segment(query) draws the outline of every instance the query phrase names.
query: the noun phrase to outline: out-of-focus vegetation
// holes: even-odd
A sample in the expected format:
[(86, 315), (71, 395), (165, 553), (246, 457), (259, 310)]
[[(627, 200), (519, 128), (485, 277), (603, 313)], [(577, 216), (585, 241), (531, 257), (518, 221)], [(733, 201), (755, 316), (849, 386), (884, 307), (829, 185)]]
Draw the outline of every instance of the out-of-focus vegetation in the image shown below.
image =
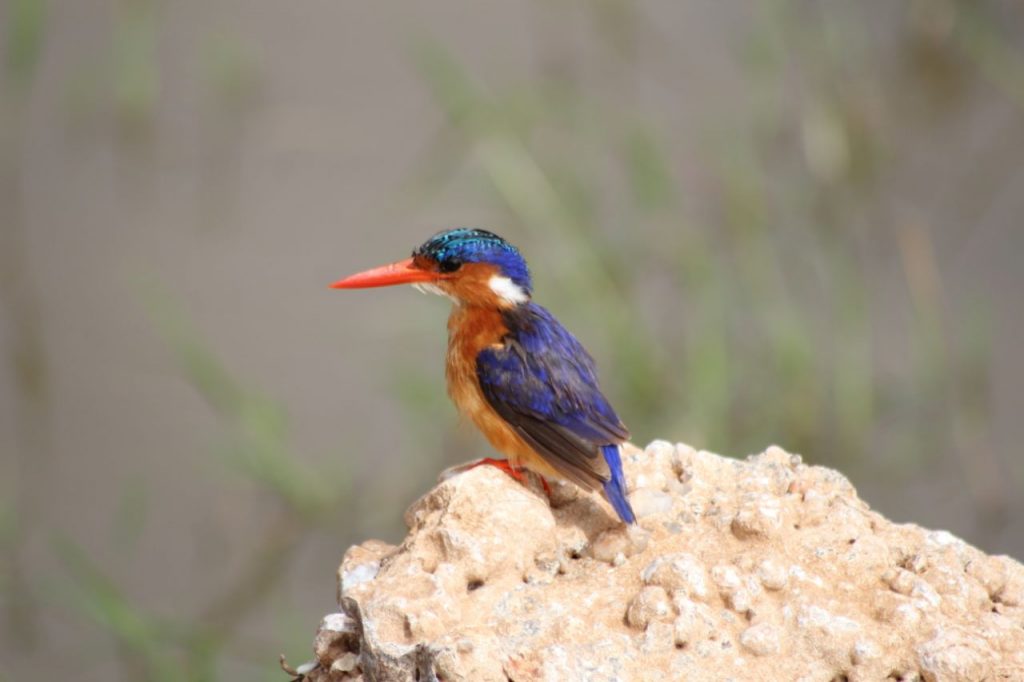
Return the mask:
[[(887, 180), (901, 149), (901, 131), (957, 114), (978, 88), (992, 88), (1024, 110), (1024, 55), (1006, 3), (923, 0), (886, 8), (889, 24), (878, 26), (879, 3), (768, 1), (757, 3), (756, 17), (735, 49), (745, 104), (703, 122), (699, 148), (680, 150), (672, 111), (655, 116), (634, 104), (644, 88), (675, 88), (673, 38), (634, 3), (612, 0), (581, 9), (597, 52), (582, 56), (552, 36), (538, 39), (542, 65), (531, 79), (482, 83), (471, 62), (425, 35), (407, 50), (445, 121), (404, 190), (412, 220), (421, 207), (457, 191), (505, 215), (500, 231), (516, 234), (533, 267), (538, 298), (577, 332), (600, 362), (604, 386), (640, 442), (666, 436), (739, 457), (774, 441), (857, 476), (903, 481), (925, 468), (956, 462), (982, 516), (994, 522), (1020, 480), (1003, 480), (989, 437), (992, 315), (980, 299), (969, 316), (953, 302), (937, 261), (928, 213), (904, 205)], [(409, 366), (393, 373), (394, 390), (406, 409), (405, 437), (411, 445), (407, 479), (367, 495), (346, 469), (310, 471), (291, 443), (284, 408), (231, 375), (166, 301), (148, 305), (183, 374), (223, 425), (223, 440), (212, 447), (226, 473), (255, 487), (276, 515), (261, 541), (201, 613), (166, 615), (149, 612), (111, 578), (112, 565), (74, 537), (58, 536), (49, 545), (64, 569), (55, 590), (25, 574), (23, 552), (28, 536), (39, 533), (32, 491), (42, 484), (47, 458), (47, 371), (36, 299), (24, 271), (19, 199), (25, 179), (18, 164), (26, 96), (47, 36), (48, 2), (13, 0), (8, 4), (0, 188), (5, 224), (0, 232), (0, 293), (13, 330), (8, 361), (18, 384), (18, 457), (3, 464), (0, 486), (0, 592), (7, 619), (27, 650), (39, 642), (35, 612), (45, 594), (58, 594), (66, 615), (110, 633), (127, 680), (221, 680), (228, 664), (274, 680), (277, 650), (302, 658), (316, 614), (305, 614), (296, 628), (285, 616), (278, 640), (254, 640), (243, 630), (251, 613), (278, 600), (298, 547), (315, 532), (358, 532), (385, 510), (400, 508), (451, 456), (438, 448), (428, 457), (441, 421), (439, 374)], [(160, 105), (159, 2), (125, 0), (113, 4), (110, 52), (80, 72), (68, 91), (68, 107), (87, 118), (105, 110), (129, 148), (145, 151)], [(245, 39), (220, 34), (204, 43), (201, 75), (217, 111), (209, 128), (212, 175), (229, 175), (242, 121), (258, 104), (261, 76)], [(972, 226), (983, 194), (1019, 160), (995, 154), (989, 165), (963, 167), (963, 196), (943, 198), (941, 206)], [(145, 528), (146, 483), (125, 491), (113, 531), (128, 554)], [(881, 326), (882, 309), (906, 322), (895, 329)], [(897, 301), (885, 295), (894, 288), (907, 294)]]
[(29, 537), (34, 531), (33, 509), (36, 505), (27, 489), (32, 480), (30, 462), (44, 465), (48, 452), (48, 412), (47, 369), (42, 350), (42, 335), (35, 292), (26, 283), (26, 266), (21, 221), (21, 195), (24, 181), (19, 164), (22, 125), (26, 112), (27, 93), (38, 63), (45, 34), (46, 4), (40, 0), (14, 0), (7, 9), (4, 38), (6, 47), (3, 89), (0, 93), (0, 304), (11, 325), (7, 338), (7, 356), (4, 360), (10, 367), (18, 403), (13, 411), (16, 431), (12, 439), (18, 449), (16, 458), (0, 457), (0, 496), (0, 591), (5, 611), (3, 615), (19, 645), (31, 643), (37, 631), (36, 606), (22, 554)]
[[(261, 488), (265, 503), (276, 508), (276, 515), (243, 563), (244, 569), (230, 580), (228, 589), (214, 596), (199, 613), (166, 617), (146, 612), (125, 595), (83, 547), (68, 537), (57, 536), (54, 547), (67, 571), (66, 602), (113, 636), (129, 679), (165, 681), (194, 680), (198, 682), (221, 679), (219, 667), (226, 657), (264, 671), (273, 663), (264, 643), (252, 643), (241, 633), (247, 616), (260, 607), (281, 583), (304, 541), (313, 533), (326, 529), (339, 532), (339, 523), (359, 514), (368, 501), (352, 494), (350, 478), (342, 459), (330, 470), (309, 471), (290, 442), (286, 415), (280, 405), (262, 394), (240, 384), (199, 340), (178, 311), (161, 296), (152, 296), (149, 306), (164, 337), (169, 342), (188, 380), (224, 424), (225, 439), (212, 450), (230, 473)], [(130, 529), (139, 520), (141, 501), (130, 497), (137, 491), (129, 490), (116, 525)], [(297, 632), (285, 641), (300, 652), (306, 643)], [(121, 535), (137, 536), (139, 528)]]

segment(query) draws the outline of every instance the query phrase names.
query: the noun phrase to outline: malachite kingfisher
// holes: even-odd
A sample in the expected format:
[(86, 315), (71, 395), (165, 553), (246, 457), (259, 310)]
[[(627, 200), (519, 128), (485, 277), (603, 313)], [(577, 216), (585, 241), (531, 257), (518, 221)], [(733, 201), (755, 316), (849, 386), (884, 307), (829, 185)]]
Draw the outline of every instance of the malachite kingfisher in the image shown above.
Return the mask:
[(600, 389), (593, 359), (574, 336), (563, 327), (549, 311), (532, 301), (532, 283), (527, 265), (519, 250), (497, 235), (481, 229), (459, 228), (438, 233), (414, 250), (410, 258), (355, 274), (332, 284), (332, 288), (351, 289), (406, 284), (450, 298), (454, 302), (448, 322), (449, 337), (446, 364), (447, 391), (460, 412), (469, 417), (497, 450), (507, 456), (509, 461), (485, 459), (480, 462), (497, 465), (516, 477), (520, 466), (544, 477), (570, 481), (587, 490), (599, 489), (623, 522), (635, 524), (635, 515), (628, 500), (619, 447), (630, 434)]

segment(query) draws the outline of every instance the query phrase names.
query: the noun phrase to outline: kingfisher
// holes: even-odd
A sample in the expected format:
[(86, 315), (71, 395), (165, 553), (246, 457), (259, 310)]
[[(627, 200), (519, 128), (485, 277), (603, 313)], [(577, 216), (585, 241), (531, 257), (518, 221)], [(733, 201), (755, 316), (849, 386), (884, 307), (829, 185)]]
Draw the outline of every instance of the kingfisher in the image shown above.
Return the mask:
[(630, 434), (600, 389), (594, 361), (577, 339), (546, 309), (532, 301), (532, 283), (528, 267), (519, 250), (497, 234), (481, 229), (457, 228), (440, 232), (415, 249), (410, 258), (354, 274), (331, 284), (334, 289), (353, 289), (409, 284), (425, 292), (442, 295), (454, 302), (448, 321), (449, 338), (446, 359), (447, 392), (459, 411), (470, 419), (507, 460), (487, 458), (475, 463), (497, 466), (521, 481), (524, 468), (544, 478), (567, 480), (588, 491), (599, 489), (621, 520), (629, 525), (637, 522), (627, 495), (619, 448)]

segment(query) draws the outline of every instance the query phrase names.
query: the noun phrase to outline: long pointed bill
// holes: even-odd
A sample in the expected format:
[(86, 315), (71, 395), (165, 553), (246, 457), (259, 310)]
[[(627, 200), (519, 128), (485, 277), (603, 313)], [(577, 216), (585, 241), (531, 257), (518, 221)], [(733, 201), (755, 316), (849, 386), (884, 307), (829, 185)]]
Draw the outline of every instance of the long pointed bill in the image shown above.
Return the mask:
[(401, 284), (436, 281), (443, 276), (438, 273), (429, 271), (414, 267), (412, 257), (401, 261), (385, 265), (351, 275), (330, 285), (331, 288), (346, 289), (381, 287)]

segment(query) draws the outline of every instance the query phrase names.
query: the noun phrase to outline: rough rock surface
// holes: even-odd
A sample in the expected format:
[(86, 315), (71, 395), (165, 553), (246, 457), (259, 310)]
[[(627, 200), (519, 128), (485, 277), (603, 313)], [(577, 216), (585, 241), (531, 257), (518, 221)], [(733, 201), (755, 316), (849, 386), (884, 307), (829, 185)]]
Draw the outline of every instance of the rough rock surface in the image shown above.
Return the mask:
[(339, 612), (325, 617), (315, 640), (316, 661), (302, 668), (311, 682), (346, 680), (764, 680), (879, 681), (1024, 680), (1024, 566), (1010, 558), (988, 556), (947, 532), (891, 523), (860, 500), (850, 483), (838, 472), (805, 464), (776, 446), (743, 462), (656, 440), (644, 451), (627, 446), (624, 452), (630, 498), (639, 518), (639, 528), (626, 529), (602, 500), (567, 485), (554, 484), (549, 499), (538, 486), (525, 487), (492, 467), (480, 467), (446, 479), (406, 512), (409, 534), (399, 547), (373, 540), (348, 549), (339, 571)]

